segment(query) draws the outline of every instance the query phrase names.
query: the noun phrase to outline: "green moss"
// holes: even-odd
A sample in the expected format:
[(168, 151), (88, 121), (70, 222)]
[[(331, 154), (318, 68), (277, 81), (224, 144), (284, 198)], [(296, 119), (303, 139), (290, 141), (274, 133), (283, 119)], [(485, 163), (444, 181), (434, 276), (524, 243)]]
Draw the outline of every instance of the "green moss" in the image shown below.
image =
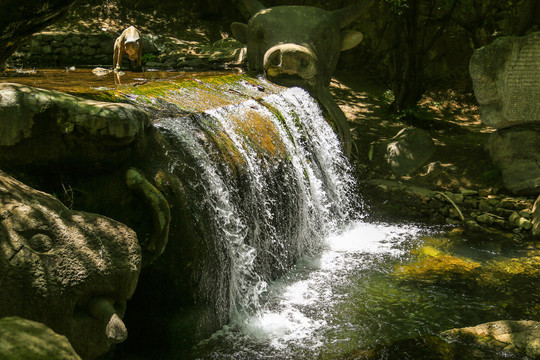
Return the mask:
[(176, 112), (183, 113), (201, 112), (209, 109), (221, 107), (245, 101), (252, 98), (256, 99), (280, 91), (280, 87), (244, 74), (211, 74), (205, 75), (197, 73), (197, 77), (185, 76), (167, 80), (151, 82), (136, 86), (127, 85), (101, 91), (92, 95), (92, 98), (107, 101), (123, 101), (138, 104), (156, 112), (175, 108)]

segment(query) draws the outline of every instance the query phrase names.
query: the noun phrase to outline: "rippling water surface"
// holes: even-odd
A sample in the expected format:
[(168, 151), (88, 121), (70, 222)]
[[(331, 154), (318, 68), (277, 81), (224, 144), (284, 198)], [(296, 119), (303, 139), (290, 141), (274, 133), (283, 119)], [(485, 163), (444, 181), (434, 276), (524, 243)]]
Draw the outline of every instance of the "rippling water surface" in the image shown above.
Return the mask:
[[(398, 341), (436, 334), (448, 329), (475, 325), (485, 322), (506, 319), (527, 319), (527, 305), (531, 310), (540, 298), (534, 292), (539, 283), (537, 276), (530, 279), (528, 296), (518, 289), (507, 289), (503, 283), (497, 291), (467, 283), (463, 278), (454, 279), (421, 281), (405, 281), (396, 275), (395, 270), (418, 259), (418, 249), (437, 247), (447, 249), (449, 254), (485, 263), (511, 255), (515, 256), (526, 255), (526, 250), (507, 241), (507, 246), (493, 244), (494, 239), (470, 239), (458, 234), (449, 235), (446, 231), (412, 225), (373, 224), (358, 221), (340, 234), (334, 234), (326, 239), (326, 248), (320, 256), (303, 259), (293, 271), (269, 287), (260, 310), (250, 316), (238, 319), (197, 345), (197, 359), (395, 359), (392, 355), (370, 351)], [(403, 359), (436, 359), (440, 357), (420, 349), (401, 353)]]

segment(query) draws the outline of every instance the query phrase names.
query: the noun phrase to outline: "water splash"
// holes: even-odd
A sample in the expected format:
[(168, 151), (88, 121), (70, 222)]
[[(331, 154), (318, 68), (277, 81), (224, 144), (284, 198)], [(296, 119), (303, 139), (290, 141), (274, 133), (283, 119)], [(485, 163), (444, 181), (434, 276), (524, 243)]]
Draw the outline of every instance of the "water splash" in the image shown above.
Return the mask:
[(312, 257), (304, 257), (288, 275), (270, 284), (264, 298), (264, 305), (254, 314), (223, 329), (198, 345), (199, 354), (198, 359), (229, 358), (255, 359), (318, 358), (323, 347), (328, 345), (329, 334), (335, 325), (336, 310), (349, 296), (352, 287), (350, 275), (373, 271), (373, 264), (379, 257), (400, 258), (407, 251), (401, 246), (424, 230), (414, 226), (379, 224), (371, 224), (358, 221), (351, 224), (344, 232), (330, 234), (324, 241), (325, 249), (320, 255)]

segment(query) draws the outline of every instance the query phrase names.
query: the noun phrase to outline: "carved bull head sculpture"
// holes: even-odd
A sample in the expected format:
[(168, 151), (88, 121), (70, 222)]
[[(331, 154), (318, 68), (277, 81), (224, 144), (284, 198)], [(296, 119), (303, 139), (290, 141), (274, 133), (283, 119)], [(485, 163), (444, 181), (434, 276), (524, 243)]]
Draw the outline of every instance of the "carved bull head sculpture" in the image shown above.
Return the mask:
[(340, 51), (351, 49), (360, 43), (363, 37), (360, 32), (349, 30), (341, 31), (359, 16), (372, 0), (364, 0), (355, 5), (335, 11), (326, 11), (322, 9), (308, 6), (281, 6), (266, 8), (256, 0), (243, 0), (243, 4), (251, 16), (247, 24), (233, 23), (231, 29), (234, 37), (247, 45), (247, 57), (251, 70), (264, 72), (269, 80), (275, 83), (286, 86), (300, 86), (312, 92), (318, 88), (328, 86), (333, 72), (336, 66)]
[(52, 196), (35, 190), (0, 172), (0, 317), (17, 316), (44, 323), (58, 333), (66, 336), (77, 352), (84, 358), (93, 358), (107, 351), (111, 343), (123, 341), (127, 335), (126, 329), (121, 319), (126, 307), (126, 302), (134, 292), (140, 271), (141, 253), (135, 233), (125, 225), (99, 215), (69, 210)]
[(244, 9), (251, 16), (247, 24), (233, 23), (231, 29), (234, 37), (247, 45), (247, 58), (251, 70), (264, 73), (268, 80), (283, 86), (299, 86), (309, 91), (311, 95), (318, 99), (332, 119), (342, 143), (345, 154), (350, 155), (352, 144), (352, 139), (346, 117), (334, 101), (328, 89), (329, 84), (341, 51), (353, 48), (362, 41), (363, 36), (359, 31), (341, 30), (359, 17), (372, 0), (361, 0), (355, 5), (335, 11), (330, 11), (308, 6), (281, 6), (266, 8), (258, 0), (237, 0), (242, 2)]

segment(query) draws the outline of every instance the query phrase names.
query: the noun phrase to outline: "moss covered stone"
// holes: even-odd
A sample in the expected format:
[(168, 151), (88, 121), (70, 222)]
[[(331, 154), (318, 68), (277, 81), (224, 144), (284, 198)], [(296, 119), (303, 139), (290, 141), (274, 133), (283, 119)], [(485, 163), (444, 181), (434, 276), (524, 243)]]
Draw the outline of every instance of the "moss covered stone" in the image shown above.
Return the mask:
[(7, 360), (26, 360), (37, 359), (60, 360), (81, 360), (65, 336), (59, 335), (43, 324), (18, 317), (5, 317), (0, 320), (0, 358)]

